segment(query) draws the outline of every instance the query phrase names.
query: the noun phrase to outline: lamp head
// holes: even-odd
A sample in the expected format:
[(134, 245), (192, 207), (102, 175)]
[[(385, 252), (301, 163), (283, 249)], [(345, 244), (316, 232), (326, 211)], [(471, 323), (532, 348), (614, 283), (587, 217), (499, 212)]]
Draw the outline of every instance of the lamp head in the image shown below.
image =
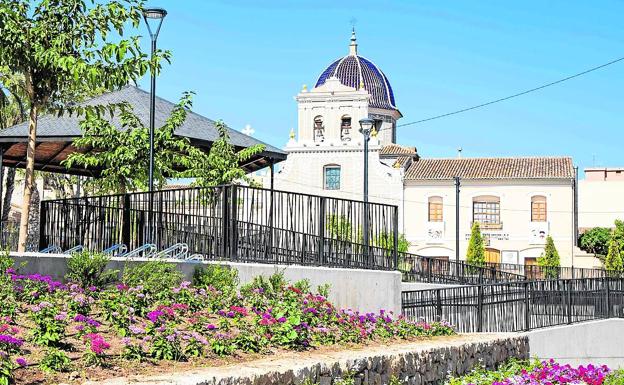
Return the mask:
[(143, 16), (147, 19), (162, 19), (167, 15), (167, 11), (163, 8), (155, 7), (151, 7), (153, 8), (147, 8), (143, 9)]
[(364, 118), (359, 120), (360, 127), (359, 132), (365, 135), (365, 136), (369, 135), (372, 130), (374, 123), (373, 119), (368, 118)]

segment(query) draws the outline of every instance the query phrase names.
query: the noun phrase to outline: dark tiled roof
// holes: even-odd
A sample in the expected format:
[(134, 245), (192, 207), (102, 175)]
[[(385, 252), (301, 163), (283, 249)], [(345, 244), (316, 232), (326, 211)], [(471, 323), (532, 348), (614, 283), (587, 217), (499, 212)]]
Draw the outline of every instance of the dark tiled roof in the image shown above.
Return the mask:
[(575, 176), (571, 157), (519, 157), (517, 158), (467, 158), (445, 159), (421, 159), (413, 163), (406, 173), (406, 180), (446, 180), (458, 176), (464, 179), (570, 179)]
[(416, 147), (402, 146), (394, 143), (382, 147), (380, 151), (380, 156), (384, 157), (388, 157), (402, 155), (417, 155)]
[(369, 60), (361, 56), (355, 55), (348, 55), (333, 62), (322, 72), (317, 81), (315, 87), (322, 85), (331, 77), (337, 77), (342, 84), (359, 90), (363, 84), (364, 89), (371, 94), (369, 105), (377, 108), (395, 110), (397, 109), (392, 88), (385, 74), (374, 64)]
[[(104, 105), (126, 101), (132, 105), (135, 113), (145, 125), (149, 125), (149, 93), (137, 87), (128, 85), (119, 90), (103, 94), (87, 101), (84, 105)], [(39, 116), (37, 132), (38, 140), (43, 140), (47, 138), (77, 137), (82, 134), (79, 125), (80, 118), (74, 115), (70, 116), (66, 115), (59, 117), (52, 115)], [(187, 137), (205, 143), (213, 142), (218, 136), (214, 121), (196, 113), (190, 111), (184, 124), (176, 131), (177, 135)], [(259, 144), (265, 144), (265, 154), (269, 154), (281, 160), (286, 158), (286, 153), (277, 148), (229, 128), (231, 143), (237, 147), (244, 148)], [(155, 121), (156, 127), (163, 126), (175, 104), (162, 98), (157, 97), (155, 107)], [(0, 132), (0, 142), (6, 142), (13, 138), (22, 138), (26, 139), (28, 131), (28, 121)]]

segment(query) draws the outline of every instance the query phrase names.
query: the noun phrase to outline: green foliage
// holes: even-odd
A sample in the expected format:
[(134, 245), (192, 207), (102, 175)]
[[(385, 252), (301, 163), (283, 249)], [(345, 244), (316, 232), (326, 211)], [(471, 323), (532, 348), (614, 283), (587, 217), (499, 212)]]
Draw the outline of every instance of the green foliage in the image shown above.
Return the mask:
[[(390, 251), (394, 251), (394, 234), (386, 232), (382, 232), (374, 241), (374, 245), (385, 249)], [(404, 253), (408, 252), (410, 246), (411, 246), (410, 242), (406, 239), (405, 235), (401, 233), (399, 236), (397, 244), (397, 251), (400, 253)]]
[(580, 248), (585, 251), (597, 255), (605, 256), (607, 254), (611, 235), (611, 231), (609, 228), (601, 227), (595, 227), (580, 235), (579, 240)]
[(10, 357), (9, 356), (5, 357), (0, 357), (0, 385), (8, 385), (13, 384), (14, 377), (13, 373), (17, 366), (12, 362)]
[(54, 347), (61, 346), (66, 335), (66, 328), (69, 314), (60, 312), (57, 306), (48, 302), (44, 301), (33, 307), (33, 310), (30, 314), (30, 319), (34, 322), (35, 326), (31, 331), (33, 343), (41, 346)]
[(52, 349), (47, 350), (39, 365), (39, 368), (46, 372), (65, 372), (69, 370), (71, 361), (69, 357), (63, 351), (56, 349), (52, 348)]
[[(24, 81), (22, 91), (30, 108), (28, 147), (35, 149), (38, 115), (43, 111), (63, 113), (64, 109), (80, 114), (87, 110), (102, 112), (107, 107), (79, 105), (75, 107), (72, 103), (98, 89), (113, 90), (139, 79), (151, 68), (155, 72), (159, 72), (161, 59), (169, 60), (170, 53), (158, 50), (149, 58), (141, 49), (139, 36), (126, 36), (126, 27), (138, 28), (141, 18), (142, 0), (110, 1), (100, 2), (81, 0), (13, 0), (0, 2), (0, 73), (12, 73), (23, 76)], [(30, 204), (30, 196), (34, 183), (34, 164), (35, 150), (27, 154), (28, 159), (25, 182), (25, 203), (23, 208), (19, 242), (19, 251), (25, 250)]]
[(615, 220), (615, 226), (610, 235), (609, 246), (607, 254), (604, 261), (605, 269), (610, 271), (611, 275), (617, 276), (624, 272), (624, 223), (620, 220)]
[(542, 366), (539, 360), (528, 361), (512, 359), (503, 364), (496, 370), (488, 370), (483, 366), (478, 366), (474, 368), (466, 375), (459, 377), (452, 377), (447, 379), (444, 385), (491, 385), (495, 383), (500, 383), (504, 380), (520, 373), (524, 370), (529, 371)]
[(609, 246), (607, 254), (604, 263), (606, 271), (607, 270), (611, 273), (618, 273), (624, 271), (624, 265), (623, 256), (621, 250), (622, 245), (618, 241), (616, 237), (612, 237), (609, 242)]
[(483, 238), (481, 234), (480, 227), (479, 223), (475, 221), (472, 226), (471, 235), (467, 251), (466, 261), (469, 265), (482, 267), (485, 266), (485, 247)]
[(331, 285), (328, 283), (327, 283), (317, 286), (317, 292), (321, 295), (326, 298), (328, 298), (331, 290)]
[(606, 377), (604, 382), (603, 385), (620, 385), (624, 384), (624, 371), (622, 368), (621, 370), (617, 370), (611, 373)]
[(325, 226), (329, 234), (330, 238), (340, 241), (345, 242), (349, 242), (353, 241), (353, 227), (352, 223), (348, 219), (348, 218), (342, 215), (332, 215), (327, 215), (325, 222), (326, 222)]
[(239, 283), (238, 272), (237, 270), (229, 267), (216, 264), (210, 264), (204, 267), (197, 267), (194, 272), (193, 277), (193, 285), (196, 287), (206, 288), (211, 287), (217, 289), (226, 294), (230, 294), (236, 291), (236, 289)]
[(558, 278), (561, 265), (560, 264), (560, 257), (558, 252), (554, 244), (553, 238), (549, 235), (547, 235), (544, 251), (540, 257), (538, 257), (537, 262), (542, 269), (544, 273), (546, 278), (550, 279), (554, 279)]
[(265, 145), (256, 145), (237, 151), (235, 147), (231, 144), (227, 126), (221, 121), (216, 121), (215, 126), (219, 135), (218, 139), (214, 141), (207, 155), (200, 150), (192, 147), (189, 152), (189, 157), (183, 159), (186, 170), (181, 173), (179, 177), (185, 177), (196, 178), (194, 185), (204, 187), (210, 187), (227, 184), (234, 183), (241, 180), (249, 183), (253, 182), (247, 176), (247, 172), (239, 166), (264, 151)]
[(87, 288), (92, 287), (101, 288), (110, 283), (116, 280), (119, 272), (118, 270), (107, 270), (106, 267), (110, 260), (107, 255), (100, 253), (95, 253), (87, 251), (75, 253), (67, 260), (68, 273), (64, 276), (67, 281), (77, 283), (83, 288)]
[[(148, 189), (149, 141), (149, 130), (134, 113), (129, 103), (114, 106), (118, 115), (119, 127), (105, 117), (93, 111), (87, 111), (80, 124), (83, 131), (83, 136), (74, 140), (74, 146), (79, 149), (98, 148), (97, 152), (73, 153), (63, 162), (67, 167), (78, 166), (102, 169), (101, 177), (89, 179), (90, 187), (102, 193), (106, 192), (115, 193)], [(192, 105), (192, 93), (186, 92), (181, 98), (162, 127), (155, 128), (154, 137), (154, 176), (156, 184), (162, 187), (166, 182), (166, 177), (178, 177), (178, 171), (190, 162), (187, 158), (191, 151), (198, 156), (202, 155), (201, 151), (193, 151), (189, 139), (174, 135), (175, 131), (185, 122), (188, 111)]]
[(124, 269), (122, 277), (122, 282), (130, 287), (142, 286), (147, 293), (153, 294), (166, 292), (171, 288), (178, 286), (182, 281), (183, 276), (181, 272), (177, 270), (175, 265), (163, 261), (155, 260), (138, 264)]
[(255, 289), (260, 289), (266, 296), (273, 297), (277, 295), (287, 284), (283, 271), (277, 271), (268, 277), (261, 275), (254, 277), (251, 283), (241, 286), (241, 293), (249, 293)]

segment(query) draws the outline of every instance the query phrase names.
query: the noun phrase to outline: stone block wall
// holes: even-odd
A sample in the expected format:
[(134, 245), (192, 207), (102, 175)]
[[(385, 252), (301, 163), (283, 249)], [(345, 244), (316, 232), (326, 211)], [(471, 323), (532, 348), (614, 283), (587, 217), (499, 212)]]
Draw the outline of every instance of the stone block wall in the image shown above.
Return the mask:
[(287, 352), (268, 358), (219, 367), (202, 368), (176, 373), (165, 373), (159, 376), (122, 378), (113, 379), (106, 381), (88, 383), (94, 385), (146, 385), (150, 384), (171, 385), (291, 385), (308, 384), (333, 385), (346, 376), (353, 376), (356, 385), (387, 385), (393, 376), (405, 385), (433, 385), (442, 384), (449, 374), (458, 375), (465, 374), (480, 363), (491, 369), (510, 358), (529, 359), (529, 345), (527, 336), (515, 334), (473, 334), (429, 339), (408, 343), (368, 346), (350, 350), (307, 352)]

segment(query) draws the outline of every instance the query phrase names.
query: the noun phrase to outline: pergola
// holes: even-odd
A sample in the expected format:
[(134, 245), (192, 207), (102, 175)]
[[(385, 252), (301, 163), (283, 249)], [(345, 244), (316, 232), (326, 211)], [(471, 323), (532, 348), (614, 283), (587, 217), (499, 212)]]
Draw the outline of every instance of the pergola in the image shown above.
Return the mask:
[[(83, 135), (80, 126), (81, 118), (75, 115), (65, 114), (61, 116), (53, 115), (39, 116), (35, 152), (35, 170), (83, 176), (98, 177), (102, 169), (77, 167), (68, 168), (61, 163), (72, 153), (77, 152), (83, 153), (96, 150), (92, 148), (79, 149), (73, 146), (73, 140)], [(0, 131), (0, 162), (3, 166), (19, 168), (25, 168), (28, 137), (28, 121)], [(266, 149), (240, 166), (248, 173), (267, 167), (271, 169), (271, 189), (273, 185), (273, 165), (286, 159), (286, 153), (275, 147), (227, 127), (232, 145), (239, 150), (261, 143)], [(105, 105), (124, 102), (129, 103), (143, 124), (147, 127), (149, 120), (149, 93), (137, 87), (129, 85), (119, 90), (103, 94), (84, 102), (85, 105)], [(190, 111), (184, 124), (176, 130), (175, 134), (189, 139), (192, 145), (207, 152), (219, 135), (214, 121), (196, 113)], [(162, 126), (175, 106), (172, 102), (157, 97), (155, 105), (155, 127)], [(0, 167), (0, 196), (2, 196), (2, 171)], [(113, 124), (117, 119), (113, 118)], [(0, 211), (2, 203), (0, 199)]]

